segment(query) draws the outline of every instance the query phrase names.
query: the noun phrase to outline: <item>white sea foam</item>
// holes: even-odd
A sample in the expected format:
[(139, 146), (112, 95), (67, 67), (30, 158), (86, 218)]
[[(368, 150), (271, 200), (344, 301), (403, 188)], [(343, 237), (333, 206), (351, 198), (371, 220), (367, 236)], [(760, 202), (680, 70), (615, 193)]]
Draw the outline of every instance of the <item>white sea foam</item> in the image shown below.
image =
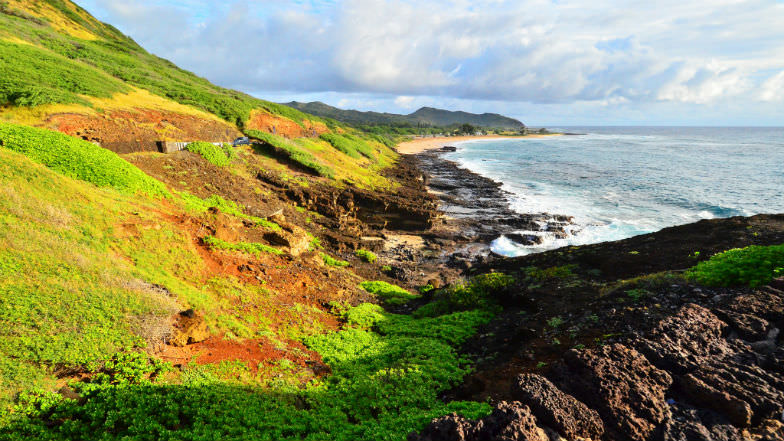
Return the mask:
[(569, 245), (578, 245), (621, 239), (658, 230), (665, 227), (705, 219), (769, 212), (784, 212), (784, 198), (780, 195), (784, 184), (784, 175), (778, 166), (784, 162), (784, 129), (759, 129), (741, 132), (749, 138), (740, 139), (733, 131), (735, 142), (720, 129), (702, 129), (623, 128), (607, 129), (569, 130), (591, 135), (517, 140), (479, 140), (456, 143), (457, 150), (446, 157), (479, 174), (502, 183), (502, 189), (510, 193), (510, 208), (520, 213), (547, 213), (573, 216), (575, 224), (567, 229), (570, 234), (560, 239), (548, 232), (512, 231), (507, 233), (538, 234), (544, 238), (541, 245), (522, 246), (503, 236), (490, 245), (495, 252), (506, 255), (523, 255)]

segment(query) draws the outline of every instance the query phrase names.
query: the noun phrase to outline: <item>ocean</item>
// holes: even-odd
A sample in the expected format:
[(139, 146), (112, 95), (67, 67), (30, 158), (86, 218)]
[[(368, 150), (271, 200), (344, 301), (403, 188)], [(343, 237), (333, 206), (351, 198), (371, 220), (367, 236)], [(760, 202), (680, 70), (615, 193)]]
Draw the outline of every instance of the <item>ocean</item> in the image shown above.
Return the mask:
[(533, 246), (522, 246), (502, 236), (490, 245), (494, 251), (507, 256), (523, 255), (569, 245), (577, 245), (622, 239), (698, 220), (764, 213), (784, 213), (784, 128), (606, 127), (561, 127), (553, 130), (586, 134), (582, 136), (564, 136), (533, 139), (481, 140), (456, 143), (457, 151), (445, 154), (444, 158), (457, 162), (463, 167), (503, 184), (503, 189), (510, 193), (509, 206), (518, 213), (547, 213), (573, 216), (575, 224), (570, 227), (566, 238), (558, 238), (545, 231), (514, 231), (542, 236), (543, 243)]

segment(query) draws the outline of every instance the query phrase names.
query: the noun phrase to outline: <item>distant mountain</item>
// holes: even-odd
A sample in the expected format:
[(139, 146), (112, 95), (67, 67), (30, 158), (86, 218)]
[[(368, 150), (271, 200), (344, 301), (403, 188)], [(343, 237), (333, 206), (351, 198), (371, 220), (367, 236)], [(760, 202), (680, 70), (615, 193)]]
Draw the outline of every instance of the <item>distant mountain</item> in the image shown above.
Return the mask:
[(301, 111), (318, 116), (329, 118), (346, 123), (356, 125), (398, 125), (407, 124), (416, 126), (421, 125), (442, 127), (467, 123), (476, 126), (519, 130), (526, 126), (518, 120), (494, 113), (475, 114), (459, 111), (450, 111), (428, 107), (424, 107), (409, 115), (373, 112), (365, 112), (354, 110), (346, 110), (331, 106), (321, 102), (302, 103), (294, 101), (283, 104)]

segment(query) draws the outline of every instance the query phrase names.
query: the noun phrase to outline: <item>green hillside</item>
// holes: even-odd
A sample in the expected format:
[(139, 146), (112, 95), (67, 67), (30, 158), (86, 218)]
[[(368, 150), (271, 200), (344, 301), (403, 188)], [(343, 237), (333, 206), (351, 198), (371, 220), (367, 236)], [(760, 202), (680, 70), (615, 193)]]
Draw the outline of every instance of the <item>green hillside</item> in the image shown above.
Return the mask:
[[(321, 240), (329, 235), (327, 216), (298, 205), (314, 202), (295, 198), (301, 190), (317, 187), (328, 197), (376, 192), (394, 195), (400, 184), (385, 171), (399, 160), (390, 139), (214, 85), (150, 53), (68, 0), (0, 1), (0, 440), (332, 439), (337, 440), (401, 439), (435, 417), (456, 411), (475, 418), (488, 412), (487, 404), (472, 402), (443, 403), (438, 395), (459, 383), (472, 367), (456, 350), (492, 313), (487, 307), (419, 317), (388, 313), (377, 305), (392, 302), (387, 294), (363, 287), (383, 286), (394, 290), (397, 303), (419, 298), (385, 275), (383, 265)], [(148, 149), (153, 140), (196, 141), (186, 151), (164, 154)], [(230, 139), (245, 132), (255, 143), (235, 148), (212, 142)], [(342, 239), (354, 244), (357, 225)], [(261, 175), (274, 177), (272, 185), (261, 180)]]
[(365, 112), (354, 110), (346, 110), (338, 108), (319, 102), (302, 103), (298, 102), (290, 102), (285, 105), (304, 112), (358, 126), (373, 125), (428, 127), (445, 127), (469, 124), (479, 127), (515, 130), (523, 129), (525, 125), (518, 120), (494, 113), (475, 114), (459, 111), (453, 111), (424, 107), (408, 115), (375, 112), (369, 111)]
[[(487, 413), (487, 404), (470, 402), (441, 403), (437, 395), (457, 383), (471, 370), (455, 349), (493, 315), (484, 308), (417, 318), (387, 313), (377, 305), (365, 303), (352, 307), (338, 293), (320, 288), (328, 283), (359, 288), (361, 279), (346, 268), (327, 270), (310, 258), (297, 259), (270, 245), (225, 241), (208, 235), (197, 240), (182, 219), (191, 219), (198, 225), (237, 223), (243, 235), (258, 235), (253, 230), (281, 231), (276, 224), (244, 214), (240, 206), (217, 196), (204, 201), (185, 193), (173, 192), (115, 154), (84, 141), (51, 131), (0, 123), (0, 346), (0, 440), (157, 439), (303, 439), (316, 434), (318, 439), (352, 440), (403, 439), (408, 432), (420, 429), (432, 418), (455, 411), (473, 417)], [(195, 308), (203, 318), (215, 343), (239, 350), (272, 344), (276, 350), (253, 363), (228, 358), (211, 362), (199, 361), (207, 349), (197, 350), (178, 366), (165, 357), (173, 317), (184, 308)], [(316, 292), (333, 302), (333, 311), (343, 324), (337, 327), (329, 313), (304, 303), (289, 303), (285, 279), (259, 284), (212, 268), (208, 262), (218, 256), (295, 272), (297, 278), (323, 277)], [(323, 359), (332, 374), (316, 376), (305, 360)], [(414, 298), (418, 297), (383, 282), (363, 282), (361, 286), (387, 286)]]
[[(132, 40), (111, 26), (96, 21), (80, 8), (66, 0), (6, 1), (0, 4), (0, 59), (0, 102), (5, 105), (32, 106), (47, 104), (89, 103), (83, 96), (104, 98), (130, 91), (129, 85), (147, 90), (159, 96), (212, 113), (242, 129), (253, 109), (262, 109), (300, 123), (313, 117), (287, 107), (252, 97), (243, 93), (218, 87), (206, 80), (179, 68), (169, 61), (150, 54)], [(68, 28), (61, 26), (62, 22), (70, 24)]]
[[(221, 88), (200, 77), (148, 52), (112, 26), (99, 22), (78, 6), (67, 0), (5, 0), (0, 3), (0, 121), (51, 129), (88, 140), (120, 153), (156, 151), (158, 141), (188, 141), (228, 142), (245, 133), (265, 133), (290, 140), (297, 139), (295, 148), (315, 158), (312, 163), (339, 172), (315, 173), (328, 179), (366, 187), (390, 186), (381, 175), (381, 170), (395, 163), (396, 155), (389, 140), (368, 136), (340, 123), (304, 113), (286, 106), (255, 98), (238, 91)], [(319, 135), (335, 137), (350, 136), (355, 145), (350, 152)], [(276, 157), (282, 165), (291, 166), (289, 158)], [(355, 148), (375, 154), (355, 155)]]

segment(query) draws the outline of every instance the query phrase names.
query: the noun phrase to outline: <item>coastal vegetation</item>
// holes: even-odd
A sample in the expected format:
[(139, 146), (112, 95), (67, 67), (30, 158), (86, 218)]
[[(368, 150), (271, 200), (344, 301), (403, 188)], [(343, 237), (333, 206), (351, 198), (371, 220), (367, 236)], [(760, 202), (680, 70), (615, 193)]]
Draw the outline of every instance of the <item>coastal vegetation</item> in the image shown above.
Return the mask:
[(400, 305), (405, 303), (418, 297), (418, 295), (410, 293), (410, 292), (398, 286), (382, 281), (364, 281), (359, 285), (365, 290), (370, 293), (375, 295), (389, 305)]
[[(255, 98), (237, 91), (224, 89), (147, 52), (132, 40), (109, 25), (101, 23), (70, 1), (24, 1), (8, 1), (0, 18), (0, 55), (4, 61), (0, 69), (0, 120), (71, 132), (75, 122), (90, 125), (90, 140), (99, 142), (104, 138), (128, 137), (128, 143), (146, 143), (144, 149), (151, 149), (161, 140), (214, 142), (244, 131), (262, 141), (262, 153), (296, 172), (302, 172), (327, 179), (339, 185), (346, 183), (366, 188), (388, 188), (391, 184), (380, 172), (395, 163), (397, 156), (391, 147), (395, 144), (386, 137), (367, 134), (334, 121), (303, 113), (291, 107)], [(229, 164), (216, 149), (200, 144), (190, 146), (216, 164)], [(146, 134), (141, 138), (127, 129), (129, 125)], [(275, 136), (276, 127), (285, 128)]]
[[(64, 2), (39, 2), (12, 2), (5, 9), (11, 13), (0, 14), (0, 24), (6, 36), (15, 36), (16, 40), (0, 39), (0, 52), (4, 60), (1, 70), (0, 97), (4, 103), (19, 106), (32, 106), (75, 103), (90, 106), (84, 96), (105, 98), (130, 91), (131, 86), (144, 89), (178, 103), (204, 110), (242, 128), (248, 120), (253, 109), (260, 109), (287, 118), (302, 126), (306, 120), (322, 121), (318, 117), (310, 116), (289, 107), (258, 99), (239, 92), (218, 87), (204, 79), (177, 67), (173, 63), (150, 54), (133, 41), (112, 27), (97, 21), (82, 11)], [(51, 26), (38, 25), (52, 22), (69, 22), (73, 28), (80, 30), (79, 36), (92, 38), (80, 38)], [(67, 20), (55, 20), (58, 14), (64, 15)]]
[(518, 131), (526, 127), (523, 123), (515, 119), (492, 113), (476, 114), (424, 107), (408, 115), (372, 112), (364, 112), (353, 110), (345, 110), (330, 106), (320, 102), (303, 103), (291, 102), (284, 105), (310, 114), (339, 121), (357, 127), (380, 127), (416, 130), (425, 130), (416, 133), (423, 134), (432, 129), (432, 133), (442, 133), (465, 124), (483, 128), (493, 128)]
[(190, 143), (186, 146), (186, 150), (187, 150), (200, 155), (214, 165), (221, 167), (228, 165), (236, 156), (232, 146), (228, 144), (216, 145), (212, 143), (198, 141)]
[(187, 367), (177, 383), (166, 375), (172, 368), (138, 354), (122, 354), (105, 364), (102, 375), (89, 382), (72, 384), (76, 391), (86, 398), (82, 404), (55, 394), (28, 393), (21, 399), (7, 428), (13, 436), (55, 440), (94, 437), (98, 432), (100, 439), (209, 439), (239, 436), (260, 439), (290, 440), (312, 438), (335, 440), (402, 440), (412, 428), (423, 426), (432, 418), (452, 412), (475, 418), (487, 414), (489, 406), (483, 403), (455, 401), (445, 405), (438, 397), (438, 393), (458, 383), (471, 369), (454, 349), (491, 316), (483, 312), (457, 313), (437, 318), (420, 320), (388, 313), (364, 304), (350, 310), (345, 315), (352, 318), (340, 332), (306, 338), (306, 346), (320, 353), (333, 372), (325, 381), (314, 381), (303, 390), (281, 384), (269, 391), (253, 390), (241, 385), (222, 381), (193, 367)]
[(334, 178), (335, 174), (334, 169), (320, 162), (309, 152), (305, 150), (294, 142), (275, 135), (255, 130), (246, 130), (247, 134), (262, 141), (262, 144), (254, 144), (254, 148), (256, 148), (263, 153), (270, 154), (275, 157), (288, 162), (295, 167), (312, 174), (328, 178)]
[(357, 249), (354, 254), (364, 262), (373, 263), (377, 260), (377, 256), (372, 252), (367, 250), (361, 249)]
[[(438, 393), (458, 383), (470, 370), (470, 361), (458, 355), (455, 348), (492, 316), (483, 310), (422, 319), (387, 313), (376, 305), (364, 304), (344, 310), (344, 329), (325, 333), (323, 329), (299, 333), (302, 343), (322, 357), (333, 372), (323, 379), (312, 379), (303, 387), (297, 379), (301, 368), (283, 363), (274, 369), (290, 381), (271, 383), (244, 364), (190, 365), (177, 369), (143, 352), (158, 336), (139, 331), (161, 329), (168, 316), (185, 304), (201, 310), (212, 327), (240, 339), (291, 331), (270, 331), (262, 317), (231, 307), (233, 295), (263, 305), (271, 292), (224, 277), (203, 281), (204, 262), (174, 224), (157, 216), (161, 195), (135, 191), (136, 186), (94, 186), (106, 182), (88, 173), (76, 173), (54, 161), (49, 169), (30, 161), (39, 157), (39, 151), (14, 147), (30, 157), (9, 149), (13, 144), (4, 141), (0, 153), (2, 168), (0, 255), (3, 329), (14, 331), (4, 334), (0, 348), (0, 379), (4, 392), (0, 399), (1, 439), (75, 439), (101, 434), (101, 439), (214, 438), (239, 433), (264, 439), (299, 439), (318, 433), (329, 439), (400, 439), (432, 418), (453, 411), (478, 418), (489, 410), (486, 404), (467, 402), (441, 403)], [(259, 255), (280, 251), (257, 243), (224, 241), (208, 235), (202, 240), (209, 248)], [(183, 198), (198, 214), (206, 206), (221, 206), (227, 215), (242, 214), (241, 206), (217, 196), (205, 200), (168, 192), (167, 199)], [(68, 388), (78, 399), (54, 392), (55, 370), (64, 368), (85, 372), (82, 380), (69, 381)], [(149, 222), (159, 225), (137, 236), (111, 233), (128, 216), (137, 216), (139, 225)], [(403, 289), (381, 282), (368, 282), (364, 286), (391, 299), (415, 298)], [(86, 150), (105, 151), (96, 146), (76, 139), (72, 141)], [(133, 171), (134, 167), (113, 155), (115, 166)], [(129, 259), (118, 264), (110, 255), (118, 252)], [(53, 134), (55, 140), (69, 140), (65, 135)], [(45, 131), (30, 129), (35, 136)]]
[(98, 147), (88, 142), (52, 131), (4, 123), (0, 123), (0, 146), (23, 154), (31, 159), (68, 176), (86, 181), (96, 185), (115, 188), (128, 194), (141, 193), (158, 196), (168, 196), (169, 194), (164, 185), (148, 176), (112, 152)]
[(329, 266), (338, 267), (343, 268), (341, 267), (346, 267), (350, 266), (350, 262), (334, 258), (326, 253), (321, 253), (321, 257), (324, 264)]
[(713, 286), (730, 286), (745, 285), (756, 287), (767, 284), (775, 277), (784, 276), (784, 244), (769, 246), (751, 246), (733, 249), (714, 255), (709, 259), (698, 264), (687, 273), (688, 277), (702, 284)]

